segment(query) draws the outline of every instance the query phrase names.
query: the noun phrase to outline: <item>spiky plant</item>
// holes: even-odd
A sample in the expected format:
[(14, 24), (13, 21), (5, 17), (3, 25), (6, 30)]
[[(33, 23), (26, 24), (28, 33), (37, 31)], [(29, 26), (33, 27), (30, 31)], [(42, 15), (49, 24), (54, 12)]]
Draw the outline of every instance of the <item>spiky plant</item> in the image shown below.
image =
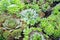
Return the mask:
[(20, 13), (21, 17), (22, 20), (28, 24), (32, 25), (36, 23), (37, 21), (38, 23), (38, 17), (40, 19), (38, 14), (37, 14), (35, 10), (31, 9), (28, 9), (24, 10)]
[(24, 39), (22, 40), (45, 40), (43, 34), (41, 33), (41, 29), (39, 28), (32, 28), (34, 27), (30, 28), (31, 29), (28, 28), (23, 31), (24, 33)]

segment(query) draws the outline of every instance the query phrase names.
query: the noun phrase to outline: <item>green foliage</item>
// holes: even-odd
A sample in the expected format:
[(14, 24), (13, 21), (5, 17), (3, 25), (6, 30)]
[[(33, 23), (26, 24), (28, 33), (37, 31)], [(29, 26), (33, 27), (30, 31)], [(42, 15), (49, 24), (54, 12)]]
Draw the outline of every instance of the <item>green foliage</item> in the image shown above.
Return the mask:
[(47, 2), (44, 4), (43, 4), (41, 8), (42, 8), (42, 11), (46, 12), (50, 7), (49, 3)]
[(36, 19), (40, 16), (36, 13), (36, 11), (32, 9), (27, 9), (25, 10), (24, 10), (20, 13), (21, 17), (22, 20), (28, 24), (32, 24), (31, 25), (35, 24), (38, 20)]
[(15, 39), (19, 39), (20, 36), (21, 38), (21, 34), (22, 30), (18, 29), (16, 30), (15, 30), (11, 33), (12, 35)]
[(46, 26), (44, 30), (47, 35), (52, 35), (54, 32), (54, 27), (51, 25), (47, 26)]
[(1, 27), (0, 28), (0, 40), (4, 40), (3, 35), (2, 36), (3, 31)]
[(60, 37), (60, 29), (56, 29), (54, 32), (54, 35), (53, 35), (55, 38)]
[(42, 38), (40, 34), (35, 32), (32, 36), (31, 34), (30, 40), (42, 40)]
[(21, 2), (21, 0), (10, 0), (11, 4), (15, 4), (18, 5), (18, 6), (20, 10), (24, 9), (24, 5), (25, 7), (24, 3)]
[(11, 5), (9, 4), (11, 3), (7, 0), (1, 0), (0, 3), (0, 14), (4, 14), (2, 13), (7, 10), (7, 6)]
[(50, 3), (48, 4), (52, 4), (54, 0), (47, 0), (46, 1)]
[(0, 15), (0, 23), (3, 23), (5, 21), (6, 17), (5, 15)]
[(8, 29), (15, 29), (21, 27), (21, 22), (18, 20), (10, 18), (10, 19), (5, 20), (5, 22), (3, 24), (4, 27)]
[(19, 8), (18, 5), (14, 4), (10, 5), (7, 7), (7, 9), (10, 15), (11, 14), (17, 14), (19, 12)]
[(7, 8), (8, 5), (9, 7), (10, 3), (8, 0), (2, 0), (0, 1), (1, 7), (0, 5), (1, 9), (1, 10), (5, 11)]
[(48, 27), (48, 23), (47, 18), (43, 18), (42, 20), (41, 18), (41, 21), (40, 25), (43, 30), (47, 25)]
[(44, 0), (39, 0), (38, 3), (40, 5), (41, 5), (46, 1)]
[(10, 36), (10, 32), (9, 31), (5, 31), (3, 34), (3, 37), (7, 40), (8, 40), (9, 36)]
[(31, 29), (28, 28), (24, 29), (23, 33), (24, 31), (24, 39), (22, 40), (44, 40), (44, 37), (42, 33), (40, 32), (43, 31), (39, 28), (32, 28), (34, 27), (30, 28)]
[(60, 3), (56, 5), (53, 9), (52, 14), (56, 15), (60, 14)]
[(37, 11), (37, 12), (40, 11), (39, 6), (38, 4), (34, 4), (30, 7), (33, 9)]

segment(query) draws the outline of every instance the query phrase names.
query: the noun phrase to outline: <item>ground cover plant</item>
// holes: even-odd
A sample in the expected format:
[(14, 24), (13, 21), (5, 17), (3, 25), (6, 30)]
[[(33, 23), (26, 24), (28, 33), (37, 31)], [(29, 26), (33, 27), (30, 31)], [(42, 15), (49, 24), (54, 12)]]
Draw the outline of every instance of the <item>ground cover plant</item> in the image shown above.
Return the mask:
[(0, 40), (60, 40), (60, 0), (0, 0)]

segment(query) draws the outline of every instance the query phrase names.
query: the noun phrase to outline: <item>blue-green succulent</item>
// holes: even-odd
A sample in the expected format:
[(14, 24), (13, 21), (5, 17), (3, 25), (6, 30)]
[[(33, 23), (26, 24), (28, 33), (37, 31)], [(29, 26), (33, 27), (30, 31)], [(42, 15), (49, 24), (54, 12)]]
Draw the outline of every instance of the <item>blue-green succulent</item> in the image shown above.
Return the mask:
[(28, 24), (31, 24), (32, 25), (36, 23), (37, 21), (38, 23), (38, 17), (40, 19), (38, 14), (37, 14), (35, 10), (31, 9), (27, 9), (25, 10), (24, 10), (20, 13), (21, 17), (22, 20)]

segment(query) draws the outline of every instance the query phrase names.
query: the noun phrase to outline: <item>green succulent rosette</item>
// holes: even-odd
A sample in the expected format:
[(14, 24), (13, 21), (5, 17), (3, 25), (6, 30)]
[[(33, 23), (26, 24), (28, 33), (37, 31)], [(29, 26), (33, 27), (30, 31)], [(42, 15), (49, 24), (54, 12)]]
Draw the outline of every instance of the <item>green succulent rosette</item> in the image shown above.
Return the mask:
[(19, 39), (21, 36), (21, 34), (22, 30), (20, 29), (16, 29), (18, 30), (14, 30), (11, 34), (15, 39)]
[(21, 23), (19, 19), (9, 18), (8, 19), (7, 18), (3, 24), (3, 26), (5, 29), (12, 30), (21, 28), (22, 24), (22, 21)]
[(44, 33), (42, 33), (40, 28), (35, 28), (31, 27), (33, 28), (28, 29), (30, 28), (25, 29), (23, 35), (24, 33), (24, 37), (23, 40), (45, 40), (43, 34)]
[(48, 2), (47, 2), (41, 6), (42, 11), (46, 12), (46, 11), (50, 9), (50, 6)]
[(8, 40), (8, 39), (11, 34), (10, 32), (6, 30), (6, 31), (3, 32), (3, 37), (6, 39), (4, 40)]
[(53, 10), (52, 13), (54, 15), (60, 15), (60, 3), (56, 5), (52, 10)]

